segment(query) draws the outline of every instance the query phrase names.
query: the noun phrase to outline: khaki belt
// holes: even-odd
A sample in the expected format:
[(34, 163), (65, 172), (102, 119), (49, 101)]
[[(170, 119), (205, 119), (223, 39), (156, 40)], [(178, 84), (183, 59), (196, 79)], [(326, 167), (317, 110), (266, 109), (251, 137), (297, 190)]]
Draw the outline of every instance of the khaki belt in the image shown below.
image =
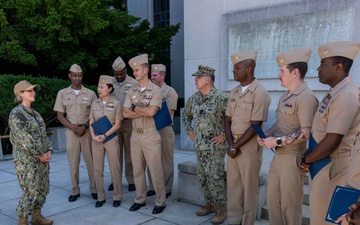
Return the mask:
[(234, 134), (232, 135), (235, 142), (239, 140), (241, 136), (240, 134)]
[(335, 153), (331, 154), (330, 157), (333, 158), (341, 158), (351, 156), (351, 151), (347, 151), (349, 152)]
[(143, 133), (156, 130), (156, 128), (151, 128), (145, 129), (139, 128), (135, 128), (132, 130), (138, 134), (143, 134)]

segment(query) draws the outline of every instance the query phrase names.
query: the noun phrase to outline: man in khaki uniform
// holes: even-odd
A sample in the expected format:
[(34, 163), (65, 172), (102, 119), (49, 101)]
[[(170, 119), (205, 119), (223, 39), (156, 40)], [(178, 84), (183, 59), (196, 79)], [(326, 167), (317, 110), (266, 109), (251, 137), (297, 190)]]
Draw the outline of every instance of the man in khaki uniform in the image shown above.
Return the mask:
[(308, 68), (308, 64), (311, 54), (311, 48), (299, 48), (280, 53), (276, 58), (280, 71), (278, 76), (282, 86), (289, 90), (280, 97), (276, 112), (276, 122), (265, 134), (267, 138), (263, 139), (258, 138), (258, 142), (261, 146), (265, 146), (270, 149), (275, 147), (276, 153), (271, 163), (268, 176), (267, 191), (267, 203), (269, 211), (269, 225), (302, 225), (303, 180), (305, 173), (303, 173), (297, 168), (296, 163), (306, 150), (306, 140), (309, 138), (314, 114), (318, 104), (318, 100), (309, 88), (304, 80)]
[(262, 161), (262, 154), (263, 148), (258, 145), (255, 132), (249, 124), (257, 124), (261, 126), (263, 122), (267, 120), (269, 106), (271, 101), (270, 96), (262, 85), (255, 79), (254, 74), (257, 53), (253, 51), (236, 52), (231, 55), (231, 59), (234, 66), (233, 72), (234, 74), (234, 80), (241, 83), (231, 91), (229, 97), (225, 120), (225, 133), (229, 146), (227, 152), (227, 216), (229, 224), (240, 224), (241, 220), (243, 224), (254, 224), (255, 220), (259, 193), (258, 185), (260, 168)]
[(81, 67), (76, 64), (73, 64), (70, 69), (68, 76), (71, 81), (71, 86), (67, 88), (63, 89), (58, 92), (55, 104), (53, 109), (57, 112), (57, 119), (67, 128), (65, 133), (66, 137), (67, 155), (70, 168), (70, 173), (72, 184), (71, 194), (69, 197), (69, 202), (75, 202), (79, 196), (80, 198), (79, 176), (80, 150), (83, 156), (87, 169), (90, 183), (89, 186), (93, 199), (97, 199), (97, 194), (94, 176), (94, 171), (91, 147), (91, 136), (88, 128), (89, 126), (89, 120), (90, 108), (92, 101), (96, 99), (95, 93), (91, 90), (82, 86), (82, 80), (83, 76)]
[(151, 82), (148, 77), (149, 66), (147, 53), (130, 59), (129, 64), (133, 70), (135, 78), (138, 82), (127, 94), (123, 109), (124, 118), (132, 118), (133, 130), (131, 136), (131, 156), (133, 163), (134, 178), (136, 189), (136, 194), (135, 203), (131, 206), (130, 211), (136, 211), (146, 205), (146, 185), (145, 170), (147, 165), (149, 169), (156, 194), (155, 206), (152, 212), (154, 214), (162, 213), (166, 206), (166, 196), (163, 167), (161, 159), (161, 137), (156, 127), (153, 117), (161, 107), (162, 101), (161, 89)]
[[(175, 135), (171, 124), (170, 126), (165, 127), (159, 131), (161, 136), (161, 144), (162, 152), (161, 154), (164, 171), (166, 191), (166, 198), (170, 196), (172, 191), (174, 175), (174, 151)], [(172, 121), (174, 116), (174, 111), (176, 110), (177, 106), (178, 95), (174, 89), (165, 83), (166, 69), (165, 65), (161, 64), (153, 64), (151, 67), (151, 79), (154, 84), (161, 88), (162, 94), (162, 101), (166, 101)], [(149, 185), (149, 191), (147, 192), (147, 196), (155, 195), (155, 192), (153, 188), (151, 177), (148, 169)]]
[[(122, 163), (125, 155), (125, 176), (129, 185), (128, 189), (130, 192), (135, 190), (134, 180), (133, 175), (133, 169), (130, 152), (130, 140), (132, 129), (132, 120), (125, 118), (122, 122), (119, 130), (118, 131), (120, 150), (120, 160)], [(127, 69), (125, 63), (120, 56), (117, 57), (112, 66), (114, 77), (113, 83), (114, 91), (112, 94), (113, 97), (120, 102), (120, 105), (122, 108), (125, 101), (126, 93), (138, 82), (135, 79), (127, 75)], [(113, 185), (111, 184), (107, 190), (113, 190)]]
[(332, 224), (325, 221), (325, 218), (330, 200), (334, 190), (337, 185), (344, 186), (352, 149), (356, 136), (359, 131), (358, 127), (360, 122), (360, 104), (358, 100), (359, 89), (348, 75), (354, 59), (360, 49), (360, 43), (348, 42), (333, 42), (319, 46), (318, 52), (322, 62), (318, 68), (318, 76), (321, 83), (329, 85), (331, 88), (320, 103), (314, 117), (312, 128), (312, 134), (316, 142), (318, 143), (311, 153), (305, 154), (298, 163), (301, 170), (307, 170), (315, 162), (329, 155), (331, 160), (327, 165), (322, 168), (310, 182), (310, 221), (312, 225)]

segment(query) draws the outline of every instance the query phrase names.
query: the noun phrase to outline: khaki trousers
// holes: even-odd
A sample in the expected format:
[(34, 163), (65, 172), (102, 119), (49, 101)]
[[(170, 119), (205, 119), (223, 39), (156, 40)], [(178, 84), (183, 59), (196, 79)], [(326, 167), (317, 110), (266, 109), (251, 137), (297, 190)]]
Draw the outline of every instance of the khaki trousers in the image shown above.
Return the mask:
[(158, 206), (164, 206), (166, 198), (164, 175), (163, 167), (161, 157), (161, 138), (159, 133), (155, 128), (148, 131), (139, 134), (134, 128), (131, 137), (131, 156), (133, 164), (134, 181), (136, 188), (136, 194), (135, 203), (142, 204), (146, 202), (146, 185), (145, 170), (147, 165), (150, 171), (151, 177), (156, 194), (155, 205)]
[(130, 149), (130, 141), (132, 130), (132, 122), (131, 118), (126, 120), (122, 121), (121, 126), (118, 132), (119, 139), (120, 153), (120, 160), (122, 163), (125, 162), (124, 168), (125, 170), (125, 176), (128, 183), (129, 184), (134, 184), (133, 171)]
[(122, 163), (120, 163), (120, 153), (118, 141), (118, 136), (116, 136), (105, 144), (92, 141), (92, 147), (94, 164), (95, 178), (97, 190), (98, 197), (98, 201), (102, 201), (106, 198), (103, 184), (104, 172), (104, 159), (106, 154), (108, 160), (110, 171), (111, 176), (114, 188), (113, 195), (112, 194), (113, 200), (121, 200), (122, 194)]
[(297, 161), (303, 152), (292, 152), (290, 153), (276, 154), (271, 163), (268, 176), (267, 191), (267, 203), (269, 211), (269, 225), (302, 225), (302, 211), (304, 175), (297, 167)]
[(76, 195), (80, 193), (79, 180), (79, 173), (80, 155), (80, 151), (85, 162), (88, 174), (89, 180), (89, 188), (92, 193), (96, 193), (96, 188), (94, 174), (93, 158), (92, 154), (91, 145), (91, 135), (89, 129), (87, 129), (84, 135), (80, 137), (74, 134), (72, 130), (66, 128), (65, 137), (66, 135), (67, 157), (70, 169), (70, 175), (72, 184), (71, 195)]
[[(165, 183), (166, 193), (171, 193), (172, 191), (174, 176), (174, 151), (175, 135), (172, 126), (168, 126), (158, 131), (160, 132), (161, 140), (161, 156), (164, 169), (164, 173)], [(147, 170), (148, 174), (149, 182), (149, 188), (150, 190), (154, 190), (149, 170)]]
[(227, 157), (227, 216), (229, 224), (240, 224), (241, 220), (243, 224), (249, 225), (255, 223), (256, 214), (259, 196), (259, 176), (262, 160), (262, 154), (263, 148), (257, 144), (256, 137), (254, 137), (240, 148), (243, 153), (234, 159), (228, 156)]
[(346, 181), (345, 182), (347, 187), (355, 188), (356, 189), (360, 189), (360, 150), (358, 146), (357, 148), (353, 149), (351, 158), (350, 165), (348, 171), (348, 173), (346, 177)]
[(341, 186), (345, 186), (345, 178), (347, 173), (350, 160), (350, 156), (340, 158), (331, 158), (331, 162), (330, 162), (323, 168), (316, 175), (313, 180), (309, 179), (309, 186), (310, 220), (310, 225), (330, 225), (333, 223), (326, 222), (325, 219), (329, 204), (334, 190), (337, 185)]

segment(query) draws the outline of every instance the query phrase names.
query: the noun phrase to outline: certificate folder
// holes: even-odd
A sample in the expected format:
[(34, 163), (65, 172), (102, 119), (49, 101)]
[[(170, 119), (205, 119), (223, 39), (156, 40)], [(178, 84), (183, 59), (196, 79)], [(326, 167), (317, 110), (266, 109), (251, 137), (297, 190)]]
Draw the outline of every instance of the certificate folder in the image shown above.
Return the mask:
[[(324, 167), (331, 161), (330, 158), (331, 157), (326, 157), (322, 159), (314, 162), (310, 164), (310, 173), (311, 179), (314, 179), (315, 175)], [(310, 153), (314, 150), (318, 143), (316, 142), (311, 133), (310, 133), (308, 149), (309, 154)]]
[(336, 220), (342, 215), (351, 210), (349, 210), (349, 206), (357, 202), (357, 201), (360, 196), (360, 190), (355, 189), (346, 187), (338, 186), (336, 186), (331, 199), (326, 216), (325, 220), (329, 222), (335, 223)]
[(153, 117), (156, 125), (157, 130), (161, 130), (163, 128), (172, 124), (172, 121), (166, 101), (163, 101), (162, 104), (162, 106)]
[[(255, 131), (258, 135), (259, 137), (263, 139), (264, 138), (266, 138), (266, 136), (260, 126), (256, 124), (251, 124), (251, 126)], [(276, 154), (274, 150), (274, 149), (271, 148), (272, 152), (275, 154)]]
[[(96, 134), (97, 135), (102, 135), (104, 134), (112, 128), (112, 125), (107, 117), (107, 116), (104, 115), (104, 116), (92, 123), (91, 125), (94, 130), (94, 131)], [(114, 133), (107, 137), (103, 142), (103, 144), (104, 144), (113, 138), (117, 135), (117, 132), (114, 132)]]

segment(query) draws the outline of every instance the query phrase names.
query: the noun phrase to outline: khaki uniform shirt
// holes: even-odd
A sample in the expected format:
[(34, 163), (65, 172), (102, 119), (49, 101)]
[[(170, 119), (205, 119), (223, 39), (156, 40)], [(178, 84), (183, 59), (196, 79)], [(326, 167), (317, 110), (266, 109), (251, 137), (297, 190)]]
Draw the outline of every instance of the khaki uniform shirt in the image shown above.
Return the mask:
[(122, 108), (121, 107), (119, 101), (118, 101), (111, 96), (110, 96), (107, 102), (104, 105), (101, 98), (96, 99), (92, 104), (91, 107), (90, 119), (92, 119), (95, 121), (99, 119), (103, 116), (106, 115), (112, 125), (114, 125), (116, 120), (123, 120)]
[[(171, 110), (175, 111), (177, 108), (178, 95), (174, 89), (166, 84), (167, 83), (164, 83), (161, 88), (162, 92), (162, 101), (166, 101), (167, 105), (169, 110)], [(171, 117), (173, 121), (174, 113), (171, 113)]]
[[(277, 137), (292, 133), (301, 128), (311, 127), (313, 120), (314, 114), (316, 110), (318, 105), (318, 101), (316, 97), (313, 93), (307, 86), (306, 82), (305, 82), (297, 88), (290, 96), (288, 92), (284, 93), (280, 98), (276, 111), (276, 118), (277, 120), (275, 130), (275, 137)], [(306, 149), (306, 141), (299, 143), (290, 145), (282, 146), (286, 149), (291, 150), (301, 150)]]
[[(131, 88), (127, 94), (125, 101), (124, 106), (125, 107), (131, 108), (132, 104), (142, 107), (158, 106), (160, 110), (162, 102), (162, 100), (161, 89), (150, 81), (149, 82), (144, 91), (141, 91), (139, 84), (136, 84), (132, 89)], [(156, 126), (153, 117), (144, 117), (146, 116), (132, 119), (133, 128), (136, 129), (143, 129), (156, 128)]]
[(114, 77), (114, 79), (113, 83), (114, 91), (111, 95), (117, 100), (120, 102), (121, 107), (124, 105), (125, 99), (128, 92), (132, 87), (138, 83), (135, 79), (127, 75), (125, 80), (120, 84)]
[(66, 117), (70, 123), (77, 125), (81, 125), (85, 123), (89, 120), (90, 108), (92, 102), (97, 98), (94, 92), (91, 90), (82, 86), (80, 91), (77, 95), (74, 91), (71, 87), (63, 89), (58, 92), (55, 104), (53, 110), (59, 112), (66, 113)]
[(242, 92), (241, 85), (239, 85), (230, 92), (228, 106), (227, 105), (226, 116), (230, 116), (232, 121), (231, 126), (231, 130), (234, 135), (242, 135), (250, 126), (252, 121), (267, 121), (268, 115), (268, 110), (271, 100), (270, 96), (264, 87), (255, 79), (249, 86), (243, 94)]
[(360, 105), (358, 98), (359, 91), (357, 86), (350, 77), (347, 77), (328, 92), (320, 103), (315, 114), (312, 127), (312, 134), (317, 143), (318, 143), (325, 137), (326, 133), (334, 133), (344, 135), (342, 141), (332, 154), (337, 153), (348, 152), (352, 149), (356, 136), (359, 131), (357, 126), (359, 125), (360, 121), (360, 112), (359, 114)]
[[(213, 87), (207, 95), (203, 98), (200, 90), (190, 97), (187, 102), (185, 108), (183, 112), (183, 125), (186, 132), (194, 131), (194, 142), (196, 150), (209, 150), (226, 149), (227, 147), (227, 143), (221, 146), (217, 146), (211, 143), (211, 139), (216, 137), (221, 134), (225, 135), (224, 134), (224, 125), (225, 113), (227, 105), (228, 99), (228, 95), (226, 92)], [(192, 125), (192, 121), (194, 121), (194, 128)]]

